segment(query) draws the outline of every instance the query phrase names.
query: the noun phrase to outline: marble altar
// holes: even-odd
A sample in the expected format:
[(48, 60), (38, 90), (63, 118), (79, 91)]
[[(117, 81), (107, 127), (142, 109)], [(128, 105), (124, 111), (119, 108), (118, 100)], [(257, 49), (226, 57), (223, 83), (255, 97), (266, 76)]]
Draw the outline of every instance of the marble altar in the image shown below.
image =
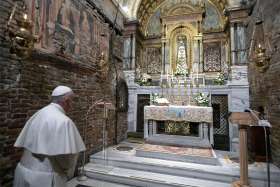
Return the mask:
[[(157, 133), (157, 128), (156, 121), (181, 121), (194, 122), (198, 122), (200, 126), (199, 129), (199, 136), (200, 138), (209, 140), (212, 145), (213, 143), (213, 111), (212, 107), (192, 106), (179, 106), (175, 105), (163, 106), (157, 106), (151, 105), (153, 106), (145, 106), (144, 109), (144, 138), (146, 139), (151, 136), (152, 136)], [(152, 121), (151, 125), (147, 124), (150, 119)]]

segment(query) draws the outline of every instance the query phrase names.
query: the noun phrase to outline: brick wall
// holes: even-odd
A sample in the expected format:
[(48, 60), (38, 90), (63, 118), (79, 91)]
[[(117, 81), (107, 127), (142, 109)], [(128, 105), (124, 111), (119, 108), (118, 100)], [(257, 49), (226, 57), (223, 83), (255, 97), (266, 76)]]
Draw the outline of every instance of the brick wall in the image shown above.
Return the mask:
[[(69, 86), (73, 89), (77, 96), (74, 103), (74, 110), (68, 115), (73, 119), (82, 135), (82, 127), (87, 124), (86, 130), (88, 154), (94, 153), (102, 148), (102, 129), (104, 122), (102, 119), (103, 111), (102, 107), (96, 107), (90, 113), (88, 120), (85, 122), (85, 114), (93, 102), (100, 99), (106, 100), (108, 102), (116, 103), (115, 95), (116, 75), (119, 79), (123, 77), (122, 73), (121, 64), (122, 51), (117, 50), (113, 50), (114, 54), (109, 59), (109, 43), (110, 33), (109, 24), (105, 23), (104, 18), (90, 8), (86, 3), (78, 5), (71, 0), (66, 0), (66, 8), (68, 13), (62, 16), (62, 12), (57, 12), (57, 18), (53, 18), (55, 28), (45, 28), (45, 31), (41, 33), (42, 39), (37, 45), (30, 58), (25, 60), (18, 59), (16, 56), (9, 53), (9, 44), (4, 38), (4, 28), (14, 3), (14, 0), (2, 0), (0, 4), (0, 96), (0, 186), (11, 186), (14, 169), (21, 155), (21, 150), (15, 149), (13, 145), (18, 135), (29, 117), (36, 111), (50, 102), (50, 92), (58, 85), (65, 85)], [(110, 113), (107, 123), (108, 131), (108, 145), (115, 144), (116, 128), (118, 129), (117, 133), (117, 142), (125, 138), (127, 125), (125, 112), (118, 113), (118, 121), (115, 120), (116, 113), (114, 111)], [(99, 62), (100, 60), (99, 55), (101, 51), (105, 53), (105, 59), (110, 62), (108, 64), (109, 72), (105, 79), (100, 76), (99, 71), (101, 68)], [(114, 48), (122, 49), (122, 37), (113, 36)], [(61, 45), (64, 45), (65, 49), (64, 53), (59, 53)], [(77, 20), (73, 20), (73, 14), (78, 14)], [(37, 27), (41, 28), (49, 20), (47, 20)], [(59, 7), (53, 7), (53, 10), (63, 10)], [(115, 67), (112, 62), (117, 63)], [(57, 5), (61, 5), (58, 0)], [(117, 61), (114, 56), (118, 56)], [(104, 32), (105, 36), (101, 37)], [(49, 32), (53, 32), (52, 36)]]
[[(249, 66), (250, 95), (251, 108), (258, 109), (259, 106), (263, 106), (267, 115), (268, 120), (272, 123), (271, 137), (272, 151), (273, 162), (279, 166), (280, 166), (280, 100), (280, 86), (279, 82), (280, 76), (280, 53), (279, 49), (273, 53), (269, 69), (264, 73), (259, 72), (253, 62)], [(276, 46), (280, 47), (280, 21), (279, 23), (280, 15), (280, 2), (277, 0), (267, 0), (265, 1), (259, 1), (260, 3), (261, 10), (263, 10), (264, 24), (264, 28), (266, 36), (273, 49)], [(247, 30), (247, 38), (251, 38), (254, 22), (255, 17), (258, 12), (258, 7), (256, 6), (250, 18), (250, 21)]]

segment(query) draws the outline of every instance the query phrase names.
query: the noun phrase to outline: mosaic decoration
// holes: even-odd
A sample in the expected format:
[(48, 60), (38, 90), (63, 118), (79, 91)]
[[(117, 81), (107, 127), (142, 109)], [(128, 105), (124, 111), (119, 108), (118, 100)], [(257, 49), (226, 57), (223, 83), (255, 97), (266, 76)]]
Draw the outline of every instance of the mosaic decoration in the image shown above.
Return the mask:
[(219, 42), (213, 42), (211, 43), (205, 43), (203, 44), (204, 48), (204, 61), (203, 68), (204, 72), (220, 72), (221, 70), (221, 43)]

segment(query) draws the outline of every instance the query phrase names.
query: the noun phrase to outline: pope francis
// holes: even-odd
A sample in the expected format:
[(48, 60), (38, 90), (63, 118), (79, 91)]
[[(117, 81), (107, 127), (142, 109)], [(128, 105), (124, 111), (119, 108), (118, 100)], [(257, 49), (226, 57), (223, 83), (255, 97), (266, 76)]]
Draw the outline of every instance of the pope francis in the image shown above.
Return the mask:
[(22, 157), (16, 168), (15, 172), (14, 187), (66, 187), (67, 179), (73, 177), (74, 172), (78, 156), (78, 153), (85, 150), (85, 146), (79, 133), (74, 123), (65, 113), (71, 109), (71, 104), (74, 94), (70, 87), (63, 86), (57, 86), (52, 93), (52, 103), (51, 103), (34, 114), (27, 122), (15, 143), (15, 147), (20, 147), (24, 149), (24, 152)]

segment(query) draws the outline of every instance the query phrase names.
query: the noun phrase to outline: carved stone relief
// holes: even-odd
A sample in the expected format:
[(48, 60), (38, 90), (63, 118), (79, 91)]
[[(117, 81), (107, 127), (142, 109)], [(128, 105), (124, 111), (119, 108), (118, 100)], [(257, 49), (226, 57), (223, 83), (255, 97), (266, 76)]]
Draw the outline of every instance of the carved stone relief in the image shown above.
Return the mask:
[(146, 48), (143, 55), (144, 55), (143, 62), (141, 65), (141, 69), (146, 69), (145, 73), (146, 71), (149, 74), (157, 74), (161, 73), (162, 66), (161, 63), (161, 48), (149, 47), (150, 48)]
[(220, 72), (221, 70), (221, 43), (219, 42), (212, 42), (210, 43), (205, 43), (203, 44), (204, 48), (204, 61), (203, 68), (204, 72)]

